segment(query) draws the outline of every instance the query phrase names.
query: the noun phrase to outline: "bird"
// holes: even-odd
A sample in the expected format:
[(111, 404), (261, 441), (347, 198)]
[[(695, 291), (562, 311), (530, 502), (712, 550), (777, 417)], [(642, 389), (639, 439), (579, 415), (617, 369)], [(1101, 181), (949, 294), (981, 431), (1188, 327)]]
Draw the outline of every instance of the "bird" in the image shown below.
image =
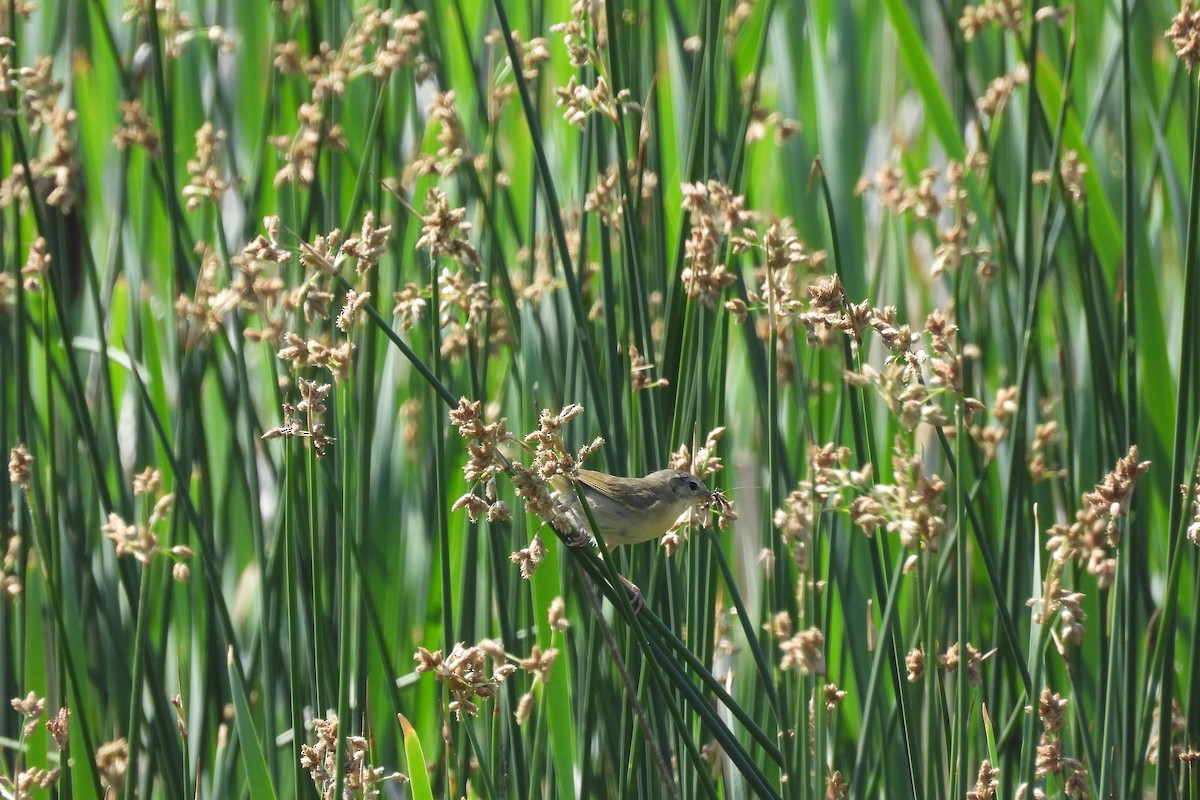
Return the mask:
[[(573, 477), (590, 507), (592, 517), (606, 546), (614, 547), (639, 543), (659, 538), (677, 522), (682, 515), (694, 507), (723, 501), (719, 494), (710, 491), (701, 479), (689, 472), (678, 469), (661, 469), (640, 478), (622, 477), (580, 468)], [(568, 540), (573, 546), (591, 542), (593, 532), (570, 480), (564, 476), (557, 476), (550, 481), (569, 518), (580, 535)], [(621, 580), (633, 593), (634, 610), (640, 611), (645, 608), (645, 601), (639, 588), (622, 575)]]

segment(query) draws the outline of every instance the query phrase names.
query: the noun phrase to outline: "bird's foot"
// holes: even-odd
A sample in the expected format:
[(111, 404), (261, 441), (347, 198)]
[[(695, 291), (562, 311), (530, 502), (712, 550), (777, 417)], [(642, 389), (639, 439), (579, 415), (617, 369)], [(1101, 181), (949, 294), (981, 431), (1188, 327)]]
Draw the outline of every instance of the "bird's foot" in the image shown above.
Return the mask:
[(630, 601), (635, 613), (640, 613), (648, 608), (645, 598), (640, 588), (631, 581), (623, 576), (619, 576), (622, 582), (630, 592)]
[(571, 533), (564, 535), (564, 540), (569, 547), (580, 547), (585, 546), (591, 543), (591, 537), (581, 529), (575, 528)]

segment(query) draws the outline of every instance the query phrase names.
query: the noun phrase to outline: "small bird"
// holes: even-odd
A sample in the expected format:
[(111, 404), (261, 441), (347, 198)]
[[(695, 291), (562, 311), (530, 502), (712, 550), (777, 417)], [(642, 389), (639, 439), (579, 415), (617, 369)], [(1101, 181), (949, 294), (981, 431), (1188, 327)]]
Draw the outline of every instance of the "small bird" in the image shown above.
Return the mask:
[[(660, 537), (691, 507), (712, 502), (713, 495), (699, 478), (686, 471), (675, 469), (659, 470), (641, 478), (620, 477), (581, 468), (576, 477), (591, 508), (592, 516), (606, 544), (613, 547), (628, 544), (636, 544)], [(552, 481), (572, 520), (581, 531), (589, 531), (588, 521), (568, 480), (560, 477)]]
[[(712, 493), (701, 480), (691, 473), (676, 469), (662, 469), (641, 478), (620, 477), (581, 468), (577, 473), (576, 479), (591, 509), (592, 516), (606, 545), (613, 547), (644, 542), (661, 537), (682, 515), (693, 507), (722, 501), (718, 493)], [(557, 476), (552, 483), (572, 522), (582, 534), (574, 544), (586, 543), (591, 529), (580, 505), (578, 497), (567, 478)], [(640, 611), (646, 605), (639, 588), (622, 575), (622, 581), (634, 592), (634, 608)]]

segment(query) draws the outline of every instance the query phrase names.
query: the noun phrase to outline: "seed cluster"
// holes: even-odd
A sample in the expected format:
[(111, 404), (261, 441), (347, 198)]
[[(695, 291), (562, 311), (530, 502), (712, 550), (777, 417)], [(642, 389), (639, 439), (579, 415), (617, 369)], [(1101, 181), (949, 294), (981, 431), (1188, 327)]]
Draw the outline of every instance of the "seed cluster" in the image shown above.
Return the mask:
[[(336, 715), (332, 714), (325, 718), (313, 718), (311, 727), (316, 735), (316, 743), (301, 745), (300, 766), (307, 770), (319, 796), (323, 798), (334, 798), (338, 772), (337, 755), (340, 725)], [(359, 735), (347, 735), (342, 737), (345, 743), (343, 754), (344, 761), (342, 775), (344, 797), (356, 797), (371, 798), (379, 795), (388, 781), (407, 782), (407, 777), (398, 772), (389, 773), (382, 767), (374, 766), (370, 763), (371, 749), (369, 738)]]

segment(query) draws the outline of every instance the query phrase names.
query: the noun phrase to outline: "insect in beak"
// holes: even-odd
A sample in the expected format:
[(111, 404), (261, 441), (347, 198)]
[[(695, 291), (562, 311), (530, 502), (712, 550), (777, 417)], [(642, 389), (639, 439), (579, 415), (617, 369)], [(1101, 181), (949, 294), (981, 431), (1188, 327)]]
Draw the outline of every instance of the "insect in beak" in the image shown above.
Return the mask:
[(729, 502), (720, 490), (715, 490), (710, 493), (710, 497), (708, 503), (710, 507), (715, 506), (721, 512), (725, 512), (729, 511), (731, 507)]

